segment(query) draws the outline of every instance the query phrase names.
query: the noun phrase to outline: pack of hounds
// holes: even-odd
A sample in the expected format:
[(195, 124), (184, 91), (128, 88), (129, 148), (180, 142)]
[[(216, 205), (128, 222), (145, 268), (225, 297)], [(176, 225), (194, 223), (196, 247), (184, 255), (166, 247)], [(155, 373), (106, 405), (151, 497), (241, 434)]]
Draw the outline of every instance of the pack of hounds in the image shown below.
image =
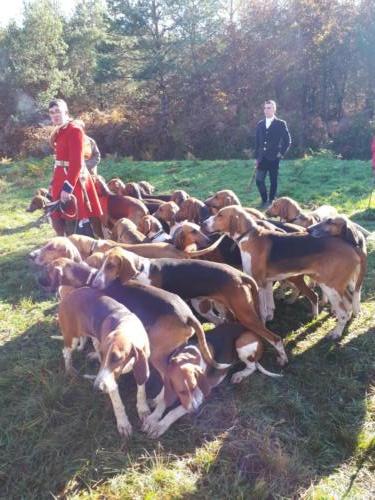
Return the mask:
[[(77, 374), (71, 361), (74, 349), (82, 350), (90, 337), (94, 350), (87, 355), (101, 364), (96, 376), (84, 375), (93, 380), (94, 387), (108, 394), (112, 403), (119, 433), (127, 438), (133, 431), (117, 386), (118, 377), (132, 371), (137, 385), (137, 410), (144, 432), (154, 438), (161, 436), (180, 417), (199, 408), (212, 389), (230, 374), (232, 383), (240, 383), (257, 370), (265, 375), (277, 377), (282, 375), (269, 372), (260, 364), (265, 342), (274, 347), (279, 365), (287, 364), (288, 360), (282, 339), (266, 326), (275, 314), (274, 285), (279, 282), (278, 294), (292, 288), (287, 301), (294, 302), (300, 294), (310, 302), (312, 316), (317, 317), (321, 305), (327, 304), (338, 322), (329, 334), (332, 339), (340, 338), (349, 320), (360, 313), (361, 289), (367, 266), (366, 239), (367, 231), (336, 211), (335, 207), (324, 205), (309, 213), (303, 211), (297, 202), (287, 197), (277, 198), (264, 214), (253, 208), (244, 207), (232, 190), (222, 190), (202, 202), (181, 190), (165, 195), (156, 195), (148, 182), (126, 183), (116, 178), (106, 183), (102, 177), (96, 181), (107, 201), (101, 229), (108, 239), (76, 235), (53, 237), (42, 247), (31, 252), (28, 257), (38, 267), (39, 285), (59, 296), (58, 317), (63, 343), (63, 356), (67, 374)], [(30, 203), (29, 211), (47, 207), (48, 201), (46, 190), (40, 190)], [(204, 320), (214, 324), (214, 328), (205, 333), (200, 323)]]

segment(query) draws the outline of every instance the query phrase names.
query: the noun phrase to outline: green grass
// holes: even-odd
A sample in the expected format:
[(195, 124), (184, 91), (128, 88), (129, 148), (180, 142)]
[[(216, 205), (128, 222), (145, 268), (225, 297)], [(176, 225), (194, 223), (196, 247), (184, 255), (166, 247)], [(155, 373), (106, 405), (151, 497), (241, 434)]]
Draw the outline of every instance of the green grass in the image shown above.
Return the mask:
[[(364, 289), (362, 314), (350, 324), (339, 343), (326, 340), (325, 336), (333, 321), (325, 310), (316, 321), (309, 318), (309, 305), (302, 299), (292, 306), (280, 301), (271, 328), (285, 339), (290, 362), (281, 381), (256, 374), (237, 387), (224, 382), (209, 398), (198, 415), (184, 417), (159, 440), (154, 441), (141, 434), (135, 411), (135, 391), (132, 376), (121, 381), (121, 389), (135, 433), (127, 443), (118, 437), (110, 402), (104, 395), (94, 392), (89, 382), (82, 379), (72, 381), (64, 376), (60, 343), (49, 336), (58, 334), (55, 298), (44, 294), (36, 285), (35, 277), (25, 258), (26, 254), (53, 235), (49, 225), (36, 226), (37, 213), (29, 214), (24, 211), (35, 188), (48, 185), (52, 161), (48, 159), (0, 164), (0, 499), (38, 499), (51, 498), (98, 499), (247, 498), (369, 499), (375, 496), (374, 461), (374, 392), (371, 383), (374, 375), (375, 343), (375, 254), (373, 241), (369, 243), (369, 268)], [(375, 230), (375, 211), (367, 209), (371, 181), (369, 164), (361, 161), (340, 161), (325, 155), (282, 163), (279, 194), (292, 196), (307, 207), (323, 203), (332, 204), (370, 230)], [(202, 199), (219, 189), (230, 188), (238, 193), (244, 204), (253, 205), (258, 202), (255, 190), (249, 195), (246, 188), (253, 168), (245, 161), (165, 162), (136, 162), (108, 159), (101, 164), (101, 173), (107, 178), (119, 176), (126, 180), (150, 180), (160, 192), (181, 188)], [(263, 363), (268, 369), (276, 370), (274, 351), (268, 349)], [(74, 364), (83, 371), (95, 369), (85, 363), (84, 355), (76, 355)]]

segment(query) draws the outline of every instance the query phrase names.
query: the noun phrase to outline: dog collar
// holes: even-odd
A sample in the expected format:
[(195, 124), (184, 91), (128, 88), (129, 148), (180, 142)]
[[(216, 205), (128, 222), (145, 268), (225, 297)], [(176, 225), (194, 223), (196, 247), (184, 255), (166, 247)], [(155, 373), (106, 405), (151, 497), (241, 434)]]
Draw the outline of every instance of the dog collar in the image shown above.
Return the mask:
[(97, 271), (93, 269), (92, 269), (89, 274), (85, 284), (87, 286), (91, 286), (93, 279)]

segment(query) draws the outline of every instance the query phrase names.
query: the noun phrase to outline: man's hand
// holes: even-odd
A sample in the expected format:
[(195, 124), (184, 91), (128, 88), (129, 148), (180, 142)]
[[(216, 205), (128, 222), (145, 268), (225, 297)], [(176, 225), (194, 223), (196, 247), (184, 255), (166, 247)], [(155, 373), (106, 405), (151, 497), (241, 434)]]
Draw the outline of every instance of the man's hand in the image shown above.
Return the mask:
[(259, 160), (255, 160), (255, 164), (254, 168), (257, 169), (259, 165)]
[(70, 200), (71, 196), (71, 194), (66, 192), (67, 191), (61, 191), (60, 198), (61, 202), (64, 203), (68, 202)]
[(283, 157), (281, 153), (279, 153), (281, 152), (277, 153), (277, 157), (278, 159), (282, 159)]

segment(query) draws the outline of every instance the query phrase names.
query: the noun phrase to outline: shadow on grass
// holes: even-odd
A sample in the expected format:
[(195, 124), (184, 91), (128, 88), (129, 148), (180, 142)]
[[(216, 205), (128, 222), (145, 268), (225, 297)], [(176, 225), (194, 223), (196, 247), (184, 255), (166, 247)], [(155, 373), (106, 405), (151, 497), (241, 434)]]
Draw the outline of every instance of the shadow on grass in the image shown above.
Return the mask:
[[(344, 345), (337, 344), (324, 339), (290, 361), (294, 371), (280, 380), (271, 380), (261, 375), (255, 375), (240, 387), (220, 387), (206, 404), (196, 425), (195, 432), (203, 432), (207, 441), (215, 440), (218, 435), (224, 436), (214, 460), (209, 467), (208, 473), (202, 475), (196, 487), (197, 494), (187, 494), (183, 498), (257, 498), (296, 497), (305, 489), (334, 472), (345, 462), (354, 456), (357, 464), (354, 474), (339, 479), (348, 483), (340, 486), (349, 493), (360, 470), (369, 459), (374, 443), (358, 454), (357, 447), (358, 437), (362, 429), (366, 413), (366, 397), (371, 380), (374, 375), (372, 361), (375, 351), (373, 338), (375, 327)], [(225, 396), (225, 407), (220, 409), (220, 394)]]
[[(351, 218), (355, 221), (365, 221), (375, 223), (375, 209), (373, 208), (367, 208), (364, 210), (355, 212)], [(375, 194), (374, 196), (374, 200), (373, 201), (375, 205)]]
[[(237, 387), (224, 382), (208, 399), (198, 416), (187, 416), (172, 427), (160, 441), (150, 440), (141, 433), (135, 409), (135, 386), (132, 376), (125, 376), (120, 385), (123, 399), (134, 430), (134, 436), (126, 443), (118, 436), (112, 407), (106, 395), (95, 392), (90, 383), (82, 378), (70, 379), (64, 375), (60, 341), (50, 339), (50, 335), (56, 335), (57, 327), (54, 323), (41, 321), (31, 327), (13, 341), (9, 341), (0, 348), (0, 419), (2, 463), (0, 470), (0, 489), (6, 498), (50, 498), (51, 494), (64, 498), (126, 473), (149, 474), (150, 457), (157, 455), (168, 462), (190, 457), (189, 468), (198, 474), (197, 494), (185, 498), (223, 498), (291, 496), (321, 477), (327, 476), (355, 453), (358, 434), (362, 428), (366, 410), (365, 401), (374, 354), (373, 329), (341, 346), (324, 339), (312, 345), (304, 352), (291, 359), (292, 374), (287, 370), (283, 379), (270, 379), (258, 373)], [(74, 356), (74, 363), (82, 373), (95, 371), (96, 367), (88, 366), (83, 353)], [(206, 460), (199, 451), (211, 445), (218, 450)], [(274, 360), (274, 353), (270, 351), (263, 360), (266, 367)]]
[(0, 257), (0, 274), (1, 278), (0, 285), (0, 301), (2, 301), (14, 304), (25, 298), (29, 298), (35, 302), (45, 298), (46, 294), (42, 291), (37, 282), (37, 277), (40, 271), (28, 261), (27, 253), (23, 251), (8, 253)]
[[(0, 364), (2, 368), (0, 376), (0, 445), (2, 458), (0, 470), (0, 490), (7, 499), (19, 498), (38, 499), (51, 498), (51, 493), (58, 495), (67, 490), (71, 493), (124, 472), (136, 462), (144, 459), (146, 454), (152, 454), (158, 447), (157, 442), (149, 439), (140, 432), (140, 425), (136, 413), (135, 384), (132, 375), (123, 377), (120, 386), (121, 394), (134, 430), (134, 436), (127, 442), (123, 441), (118, 434), (111, 404), (107, 395), (94, 391), (90, 382), (82, 378), (71, 379), (64, 374), (61, 341), (49, 338), (59, 333), (57, 325), (42, 321), (26, 330), (23, 335), (0, 346)], [(181, 455), (194, 452), (196, 443), (172, 431), (177, 439), (168, 438), (168, 452)], [(74, 364), (82, 373), (95, 372), (97, 366), (88, 366), (84, 354), (75, 353)]]
[(42, 216), (39, 216), (36, 220), (32, 221), (20, 226), (9, 228), (0, 229), (0, 236), (9, 236), (23, 232), (36, 227), (38, 228), (43, 224), (48, 223), (48, 222), (43, 214)]

